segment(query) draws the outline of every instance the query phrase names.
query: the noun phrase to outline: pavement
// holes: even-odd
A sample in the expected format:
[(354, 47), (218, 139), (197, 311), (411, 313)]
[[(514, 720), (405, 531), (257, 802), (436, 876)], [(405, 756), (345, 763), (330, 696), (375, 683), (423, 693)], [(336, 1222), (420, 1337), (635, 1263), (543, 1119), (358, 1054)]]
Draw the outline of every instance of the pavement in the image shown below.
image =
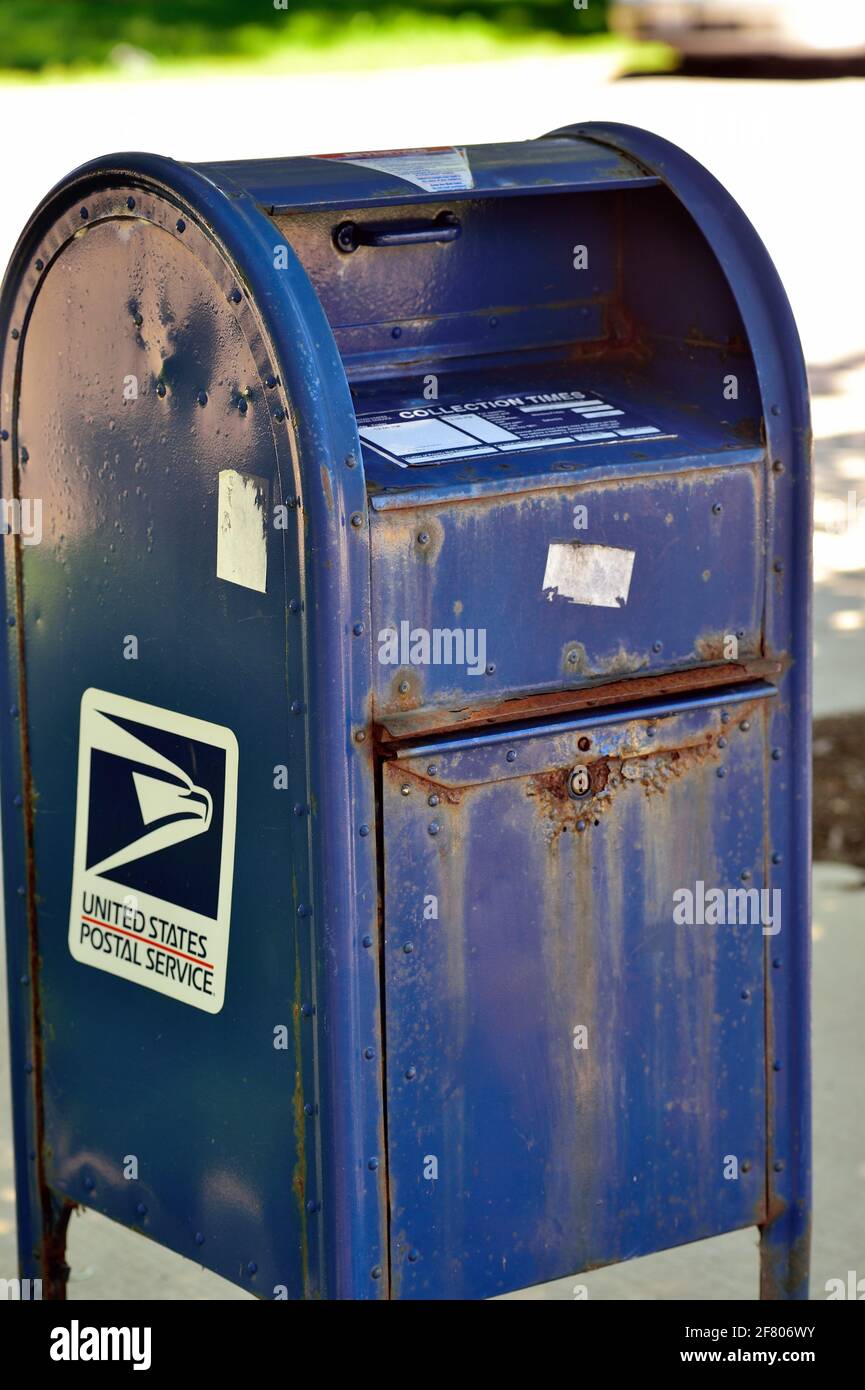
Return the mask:
[[(524, 139), (581, 120), (609, 120), (645, 126), (684, 146), (716, 174), (745, 208), (775, 259), (798, 320), (812, 384), (815, 440), (815, 715), (864, 711), (865, 705), (865, 288), (862, 242), (862, 179), (856, 141), (862, 126), (865, 82), (859, 78), (806, 81), (655, 76), (619, 79), (612, 58), (597, 56), (297, 77), (243, 74), (196, 78), (0, 86), (0, 127), (10, 133), (3, 152), (6, 195), (0, 207), (0, 264), (7, 258), (33, 206), (69, 169), (109, 150), (147, 149), (194, 161), (335, 151)], [(865, 1270), (865, 1116), (860, 1008), (865, 984), (865, 898), (858, 870), (822, 863), (814, 872), (815, 1235), (812, 1297), (823, 1298), (826, 1280)], [(251, 1295), (89, 1211), (72, 1219), (69, 1243), (71, 1299), (244, 1299)], [(572, 1299), (577, 1283), (594, 1299), (736, 1299), (757, 1297), (756, 1234), (748, 1230), (508, 1296), (520, 1299)], [(8, 1074), (0, 1082), (0, 1276), (15, 1272), (13, 1176), (8, 1122)]]

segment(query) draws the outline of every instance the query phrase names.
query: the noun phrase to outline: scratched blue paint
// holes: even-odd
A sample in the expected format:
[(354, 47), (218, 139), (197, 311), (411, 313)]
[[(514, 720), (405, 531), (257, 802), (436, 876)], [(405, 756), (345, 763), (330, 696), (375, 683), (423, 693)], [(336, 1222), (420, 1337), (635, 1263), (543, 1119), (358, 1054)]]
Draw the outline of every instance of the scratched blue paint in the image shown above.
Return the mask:
[[(763, 1227), (763, 1296), (805, 1297), (810, 1190), (807, 1026), (809, 799), (809, 418), (801, 351), (782, 286), (753, 228), (709, 174), (659, 138), (625, 127), (591, 125), (522, 144), (468, 149), (475, 186), (439, 195), (350, 162), (317, 158), (190, 166), (148, 155), (115, 155), (75, 170), (37, 208), (15, 251), (0, 304), (3, 495), (43, 498), (42, 545), (3, 544), (2, 800), (21, 1267), (60, 1292), (63, 1215), (72, 1201), (96, 1208), (268, 1298), (480, 1297), (749, 1224)], [(213, 1017), (73, 961), (67, 947), (78, 706), (91, 685), (230, 726), (239, 742), (237, 850), (226, 1003)], [(358, 439), (357, 415), (423, 407), (430, 373), (444, 403), (540, 389), (592, 391), (659, 425), (664, 437), (401, 469)], [(269, 530), (266, 595), (215, 580), (217, 473), (227, 466), (263, 479), (287, 523)], [(542, 592), (547, 545), (584, 540), (634, 550), (632, 593), (619, 609), (582, 608)], [(732, 887), (746, 870), (750, 887), (782, 889), (782, 933), (670, 927), (670, 894), (700, 876)], [(378, 662), (378, 631), (401, 622), (485, 629), (491, 668), (476, 680), (449, 666), (395, 672)], [(613, 765), (629, 752), (651, 775), (621, 779), (589, 827), (561, 787), (577, 759)], [(406, 235), (445, 209), (461, 223), (456, 240), (338, 250), (333, 232), (345, 220)], [(604, 685), (640, 677), (645, 683), (604, 710)], [(722, 1179), (725, 1154), (748, 1157), (739, 1181)], [(587, 1053), (571, 1045), (578, 1012), (591, 1026)], [(433, 926), (418, 917), (428, 894), (444, 909)], [(590, 249), (586, 273), (572, 269), (576, 239)], [(140, 660), (122, 660), (127, 633), (140, 636)], [(120, 398), (128, 374), (140, 379), (135, 407)], [(588, 507), (589, 532), (573, 529), (576, 505)], [(731, 665), (721, 643), (732, 631), (741, 645)], [(276, 764), (289, 767), (289, 789), (273, 788)], [(140, 1158), (136, 1182), (121, 1174), (129, 1153)]]

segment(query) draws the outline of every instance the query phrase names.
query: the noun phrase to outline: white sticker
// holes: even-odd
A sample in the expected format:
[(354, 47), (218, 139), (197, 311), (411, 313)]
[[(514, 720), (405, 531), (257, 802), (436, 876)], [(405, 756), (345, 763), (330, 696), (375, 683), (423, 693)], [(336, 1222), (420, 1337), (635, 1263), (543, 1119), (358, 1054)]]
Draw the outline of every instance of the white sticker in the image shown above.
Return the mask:
[(326, 159), (342, 161), (393, 175), (428, 192), (443, 192), (471, 190), (474, 184), (465, 147), (426, 147), (420, 149), (371, 151), (319, 156)]
[(75, 959), (213, 1014), (222, 1009), (225, 989), (235, 846), (238, 746), (230, 729), (91, 687), (82, 695), (69, 949)]
[(228, 469), (220, 472), (218, 482), (218, 509), (216, 573), (218, 578), (261, 592), (266, 593), (267, 561), (267, 510), (268, 488), (267, 480)]
[(549, 544), (543, 587), (545, 596), (552, 602), (557, 596), (575, 604), (615, 608), (624, 607), (627, 602), (635, 557), (634, 551), (607, 546), (572, 542)]

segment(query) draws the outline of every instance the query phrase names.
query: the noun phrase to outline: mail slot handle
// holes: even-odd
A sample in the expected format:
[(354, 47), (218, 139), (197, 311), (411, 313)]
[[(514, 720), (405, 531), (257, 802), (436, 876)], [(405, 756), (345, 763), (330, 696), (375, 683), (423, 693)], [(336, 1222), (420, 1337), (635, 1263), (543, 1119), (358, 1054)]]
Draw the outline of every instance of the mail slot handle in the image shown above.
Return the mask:
[(371, 224), (363, 225), (348, 221), (339, 225), (334, 232), (334, 240), (338, 249), (346, 253), (353, 252), (360, 246), (388, 247), (420, 243), (449, 242), (456, 240), (461, 232), (461, 224), (453, 213), (443, 211), (434, 220)]

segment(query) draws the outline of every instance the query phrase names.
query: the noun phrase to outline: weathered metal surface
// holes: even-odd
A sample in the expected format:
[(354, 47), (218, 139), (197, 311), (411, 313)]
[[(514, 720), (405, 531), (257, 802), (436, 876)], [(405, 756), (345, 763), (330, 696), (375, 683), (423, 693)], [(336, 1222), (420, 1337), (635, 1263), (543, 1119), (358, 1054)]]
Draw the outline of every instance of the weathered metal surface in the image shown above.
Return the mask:
[[(454, 500), (435, 509), (415, 508), (376, 513), (372, 527), (372, 619), (380, 650), (375, 669), (375, 715), (381, 722), (406, 711), (437, 724), (436, 707), (467, 709), (517, 699), (528, 692), (543, 693), (715, 661), (724, 656), (742, 661), (761, 655), (764, 575), (762, 478), (757, 469), (725, 467), (679, 475), (599, 482), (542, 491), (527, 490), (503, 498)], [(550, 547), (590, 545), (629, 553), (632, 567), (628, 592), (617, 607), (574, 602), (547, 584)], [(484, 634), (484, 663), (412, 664), (411, 633), (437, 630)], [(409, 639), (399, 642), (398, 662), (391, 662), (383, 635), (405, 624)], [(585, 508), (588, 529), (576, 531), (573, 524), (579, 508)], [(715, 646), (711, 657), (706, 650), (709, 633)], [(725, 635), (734, 644), (724, 653)]]
[[(718, 703), (709, 698), (554, 726), (406, 749), (384, 765), (386, 967), (392, 1252), (395, 1288), (400, 1297), (484, 1296), (761, 1221), (765, 1214), (763, 940), (760, 924), (676, 925), (675, 890), (702, 882), (759, 890), (764, 884), (762, 817), (770, 688), (748, 687)], [(574, 800), (566, 789), (575, 763), (588, 766), (592, 791)], [(735, 1181), (724, 1177), (731, 1154), (741, 1166)]]
[[(269, 1297), (478, 1296), (746, 1224), (762, 1224), (764, 1297), (806, 1296), (808, 1212), (809, 428), (802, 354), (778, 277), (748, 221), (704, 170), (658, 138), (622, 127), (586, 127), (525, 145), (469, 150), (472, 185), (433, 193), (390, 171), (325, 158), (192, 167), (144, 155), (109, 157), (74, 173), (34, 213), (2, 292), (0, 463), (5, 498), (43, 497), (43, 544), (4, 538), (3, 820), (22, 1274), (63, 1293), (63, 1236), (71, 1202), (95, 1206)], [(92, 684), (230, 726), (240, 745), (239, 815), (228, 990), (223, 1012), (211, 1016), (72, 961), (67, 944), (77, 708)], [(658, 429), (656, 436), (558, 440), (542, 430), (534, 445), (403, 466), (358, 419), (558, 390), (592, 394)], [(670, 926), (670, 894), (698, 877), (721, 890), (780, 889), (783, 930)], [(485, 634), (476, 677), (448, 662), (380, 661), (382, 629)], [(241, 525), (268, 494), (286, 513), (254, 561), (219, 531), (219, 474), (229, 468)], [(574, 591), (545, 581), (552, 544), (567, 585), (587, 572), (579, 545), (634, 554), (625, 592)], [(333, 232), (346, 219), (385, 227), (390, 244), (340, 251)], [(461, 235), (447, 243), (403, 239), (407, 225), (457, 215)], [(127, 633), (144, 637), (138, 662), (122, 660)], [(123, 1155), (139, 1152), (140, 1179), (121, 1177)], [(419, 917), (419, 895), (439, 899), (438, 919)], [(743, 1160), (739, 1180), (723, 1179), (724, 1155)], [(289, 1047), (273, 1049), (273, 1028), (285, 1023)]]

